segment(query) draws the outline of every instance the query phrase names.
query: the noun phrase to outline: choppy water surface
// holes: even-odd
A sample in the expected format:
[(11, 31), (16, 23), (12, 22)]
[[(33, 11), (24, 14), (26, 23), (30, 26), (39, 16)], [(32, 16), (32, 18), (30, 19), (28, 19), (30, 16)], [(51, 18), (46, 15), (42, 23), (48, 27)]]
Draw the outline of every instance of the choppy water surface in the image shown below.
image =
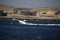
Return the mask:
[[(60, 40), (60, 26), (56, 25), (55, 26), (51, 26), (47, 25), (49, 26), (41, 25), (28, 25), (22, 24), (17, 20), (13, 21), (15, 20), (0, 20), (0, 40)], [(50, 20), (46, 21), (47, 20), (42, 20), (40, 21), (39, 22), (39, 23), (35, 21), (29, 21), (29, 23), (37, 24), (44, 24), (42, 23), (46, 24), (48, 23), (51, 24), (55, 24), (53, 23), (57, 24), (60, 24), (60, 23), (59, 19), (58, 21), (53, 20), (55, 21), (48, 21)], [(36, 23), (34, 23), (34, 22), (35, 22)]]

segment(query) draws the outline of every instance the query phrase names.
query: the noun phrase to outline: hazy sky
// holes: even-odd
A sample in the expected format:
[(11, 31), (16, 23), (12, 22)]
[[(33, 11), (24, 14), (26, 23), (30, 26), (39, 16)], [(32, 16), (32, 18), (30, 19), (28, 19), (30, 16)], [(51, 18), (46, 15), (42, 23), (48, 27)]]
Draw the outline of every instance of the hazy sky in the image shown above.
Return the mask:
[(0, 4), (12, 6), (19, 7), (60, 7), (60, 0), (0, 0)]

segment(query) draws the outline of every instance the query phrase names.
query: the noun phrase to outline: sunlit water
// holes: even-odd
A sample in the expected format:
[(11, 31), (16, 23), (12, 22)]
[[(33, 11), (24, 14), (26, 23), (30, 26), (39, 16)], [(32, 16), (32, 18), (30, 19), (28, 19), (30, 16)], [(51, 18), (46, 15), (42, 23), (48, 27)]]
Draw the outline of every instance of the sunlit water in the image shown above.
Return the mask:
[[(45, 20), (35, 21), (37, 20), (31, 21), (33, 20), (29, 21), (31, 20), (24, 22), (26, 21), (18, 20), (0, 20), (0, 40), (60, 40), (60, 24), (59, 26), (60, 22), (58, 19), (58, 21), (54, 20)], [(42, 24), (44, 25), (41, 25)], [(48, 25), (47, 26), (47, 24), (48, 24)], [(51, 26), (50, 27), (50, 25), (51, 25)]]

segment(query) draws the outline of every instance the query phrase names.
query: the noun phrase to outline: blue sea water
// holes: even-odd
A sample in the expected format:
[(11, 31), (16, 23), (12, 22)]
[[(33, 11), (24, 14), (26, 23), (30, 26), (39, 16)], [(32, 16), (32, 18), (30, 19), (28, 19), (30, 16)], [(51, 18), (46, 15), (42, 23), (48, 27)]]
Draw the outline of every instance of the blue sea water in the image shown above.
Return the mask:
[[(60, 26), (46, 26), (44, 25), (45, 26), (37, 25), (26, 25), (20, 24), (17, 20), (13, 21), (15, 20), (0, 20), (0, 40), (60, 40)], [(55, 21), (57, 20), (41, 20), (38, 22), (34, 21), (36, 20), (32, 21), (29, 20), (29, 22), (43, 24), (44, 23), (45, 24), (49, 23), (49, 24), (53, 23), (52, 24), (56, 23), (54, 24), (60, 24), (60, 21), (59, 20)]]

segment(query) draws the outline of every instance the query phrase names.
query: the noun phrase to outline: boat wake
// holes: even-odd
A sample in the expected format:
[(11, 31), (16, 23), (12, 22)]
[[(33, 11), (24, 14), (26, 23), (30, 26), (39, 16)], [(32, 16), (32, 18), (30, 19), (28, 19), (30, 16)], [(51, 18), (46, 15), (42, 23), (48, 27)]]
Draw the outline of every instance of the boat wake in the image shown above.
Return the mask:
[[(21, 20), (17, 20), (20, 24), (27, 25), (36, 25), (47, 26), (60, 26), (60, 24), (37, 24), (26, 22)], [(17, 19), (12, 19), (15, 20)]]

